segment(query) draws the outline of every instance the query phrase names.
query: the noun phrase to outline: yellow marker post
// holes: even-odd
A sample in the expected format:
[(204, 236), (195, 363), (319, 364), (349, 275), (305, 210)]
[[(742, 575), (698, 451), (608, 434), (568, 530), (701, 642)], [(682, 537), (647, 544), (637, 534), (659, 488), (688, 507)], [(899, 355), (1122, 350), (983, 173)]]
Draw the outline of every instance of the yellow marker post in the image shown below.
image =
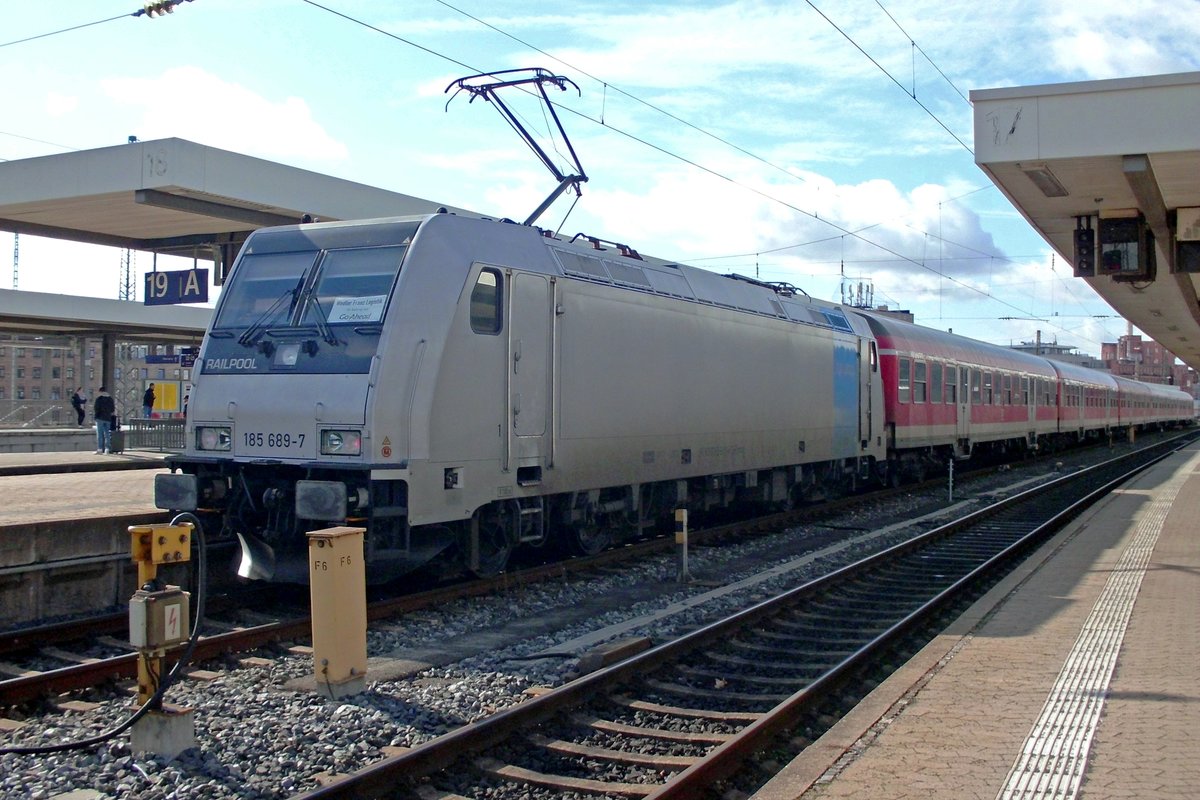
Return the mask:
[(367, 664), (366, 633), (366, 602), (363, 527), (334, 527), (308, 533), (314, 666), (314, 676), (318, 687), (336, 699), (365, 691)]
[(675, 512), (675, 540), (678, 548), (679, 560), (678, 581), (682, 583), (688, 583), (691, 579), (688, 566), (688, 512), (686, 508), (677, 508)]

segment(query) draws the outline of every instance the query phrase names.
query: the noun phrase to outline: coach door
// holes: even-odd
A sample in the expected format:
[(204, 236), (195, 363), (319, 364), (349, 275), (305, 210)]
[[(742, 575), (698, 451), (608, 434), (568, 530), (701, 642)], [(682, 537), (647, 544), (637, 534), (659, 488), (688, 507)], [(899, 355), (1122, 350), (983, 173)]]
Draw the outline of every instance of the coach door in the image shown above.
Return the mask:
[(957, 394), (956, 453), (961, 456), (969, 456), (971, 429), (970, 419), (971, 409), (971, 370), (965, 365), (959, 364), (958, 369), (958, 389)]
[(540, 470), (543, 464), (550, 465), (550, 452), (548, 431), (552, 374), (552, 343), (553, 299), (551, 283), (545, 276), (525, 273), (511, 273), (509, 327), (509, 430), (510, 451), (522, 482), (535, 483), (541, 479)]

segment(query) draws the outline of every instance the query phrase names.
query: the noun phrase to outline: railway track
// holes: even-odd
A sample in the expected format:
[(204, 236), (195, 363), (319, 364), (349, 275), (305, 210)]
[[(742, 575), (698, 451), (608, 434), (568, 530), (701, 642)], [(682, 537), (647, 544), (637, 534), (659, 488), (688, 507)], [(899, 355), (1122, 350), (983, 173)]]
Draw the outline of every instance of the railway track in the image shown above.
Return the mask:
[(954, 604), (970, 600), (1080, 511), (1133, 474), (1170, 453), (1177, 445), (1165, 445), (1133, 453), (1020, 494), (621, 662), (592, 673), (303, 795), (303, 799), (419, 797), (426, 799), (486, 796), (490, 798), (553, 796), (574, 792), (611, 797), (696, 798), (719, 795), (722, 782), (737, 774), (755, 754), (798, 725), (821, 726), (813, 718), (834, 693), (850, 687), (885, 656), (906, 643)]
[[(122, 640), (128, 635), (127, 613), (118, 612), (70, 621), (0, 632), (0, 707), (9, 707), (136, 677), (137, 655)], [(312, 629), (306, 612), (294, 611), (261, 614), (252, 625), (235, 619), (241, 608), (279, 608), (273, 587), (240, 587), (228, 586), (215, 598), (210, 598), (210, 613), (192, 659), (196, 664), (287, 642), (303, 642), (309, 638)], [(630, 544), (589, 557), (524, 567), (489, 579), (452, 584), (371, 602), (367, 618), (375, 623), (418, 609), (435, 607), (459, 598), (515, 591), (535, 583), (606, 568), (670, 551), (675, 547), (673, 538), (664, 536)], [(922, 488), (912, 485), (842, 499), (692, 531), (691, 540), (695, 546), (778, 531), (788, 527), (836, 515), (868, 498), (878, 500)], [(294, 598), (282, 604), (295, 609), (299, 602)], [(940, 478), (921, 486), (941, 485)]]
[[(132, 648), (120, 640), (128, 635), (128, 617), (124, 611), (0, 633), (0, 707), (11, 706), (136, 677), (138, 659)], [(438, 606), (460, 598), (515, 591), (535, 583), (604, 568), (670, 551), (675, 545), (672, 537), (660, 536), (590, 556), (524, 567), (490, 578), (451, 584), (370, 602), (367, 618), (374, 623), (412, 611)], [(275, 586), (228, 587), (220, 596), (210, 599), (208, 618), (192, 658), (199, 663), (284, 642), (305, 641), (311, 636), (311, 621), (307, 614), (275, 614), (278, 619), (254, 624), (220, 622), (225, 615), (236, 617), (243, 608), (269, 609), (288, 602), (277, 599)], [(770, 533), (812, 518), (834, 514), (862, 498), (847, 498), (833, 502), (692, 531), (692, 542), (697, 546), (725, 539)]]

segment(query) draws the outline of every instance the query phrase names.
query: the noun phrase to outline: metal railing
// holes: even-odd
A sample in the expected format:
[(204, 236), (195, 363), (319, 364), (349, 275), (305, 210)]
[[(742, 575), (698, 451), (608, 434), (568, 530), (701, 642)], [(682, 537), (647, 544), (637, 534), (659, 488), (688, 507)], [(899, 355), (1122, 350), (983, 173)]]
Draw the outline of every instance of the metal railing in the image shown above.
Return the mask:
[(5, 399), (0, 401), (0, 428), (9, 429), (61, 427), (65, 425), (75, 425), (76, 417), (75, 412), (67, 401), (49, 400)]
[(184, 418), (157, 419), (131, 418), (120, 421), (122, 428), (126, 433), (125, 448), (139, 450), (180, 451), (184, 448)]

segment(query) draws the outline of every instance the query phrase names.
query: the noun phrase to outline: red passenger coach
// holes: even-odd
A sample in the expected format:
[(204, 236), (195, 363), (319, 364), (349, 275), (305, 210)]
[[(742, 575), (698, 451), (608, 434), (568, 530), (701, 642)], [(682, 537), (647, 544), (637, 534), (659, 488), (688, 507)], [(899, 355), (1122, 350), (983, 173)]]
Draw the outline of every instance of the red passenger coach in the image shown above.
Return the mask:
[(1186, 393), (1172, 386), (1147, 384), (1120, 377), (1115, 377), (1118, 387), (1117, 413), (1120, 427), (1128, 427), (1137, 425), (1174, 423), (1191, 417), (1194, 412), (1194, 400)]
[[(1059, 434), (1073, 434), (1080, 439), (1084, 438), (1090, 433), (1102, 433), (1119, 426), (1118, 403), (1118, 386), (1116, 378), (1110, 374), (1076, 365), (1054, 361), (1052, 364), (1059, 377)], [(1134, 384), (1144, 388), (1146, 384)]]
[(864, 312), (878, 341), (886, 413), (885, 417), (895, 468), (909, 476), (950, 457), (969, 457), (976, 448), (1034, 447), (1039, 436), (1057, 432), (1058, 375), (1046, 360), (1020, 352)]
[(966, 458), (981, 450), (1000, 451), (1035, 449), (1042, 443), (1067, 444), (1139, 427), (1191, 424), (1193, 417), (1192, 396), (1174, 387), (1141, 383), (1077, 365), (1057, 361), (923, 327), (878, 314), (859, 312), (868, 321), (877, 343), (885, 409), (889, 480), (919, 478), (930, 468), (942, 467), (949, 458)]

